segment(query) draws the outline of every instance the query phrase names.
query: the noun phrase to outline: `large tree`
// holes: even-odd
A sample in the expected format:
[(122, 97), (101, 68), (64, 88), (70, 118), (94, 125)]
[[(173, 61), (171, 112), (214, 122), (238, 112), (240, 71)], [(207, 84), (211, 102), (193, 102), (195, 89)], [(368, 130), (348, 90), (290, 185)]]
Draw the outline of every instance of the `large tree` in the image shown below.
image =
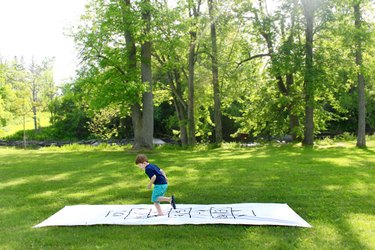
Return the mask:
[(155, 69), (155, 81), (162, 83), (162, 88), (168, 89), (175, 111), (177, 122), (176, 126), (179, 128), (174, 132), (177, 134), (182, 145), (188, 145), (188, 120), (187, 116), (188, 112), (188, 100), (187, 96), (188, 76), (188, 53), (186, 53), (186, 49), (189, 45), (190, 40), (189, 29), (189, 25), (183, 20), (186, 20), (187, 12), (184, 16), (185, 11), (181, 14), (181, 9), (186, 10), (184, 6), (179, 6), (171, 9), (166, 2), (160, 5), (155, 14), (155, 20), (153, 20), (159, 24), (159, 29), (157, 29), (157, 38), (158, 42), (154, 44), (153, 51), (153, 55), (156, 60), (154, 65)]
[[(89, 93), (89, 97), (102, 107), (115, 103), (127, 112), (132, 109), (133, 126), (136, 139), (142, 146), (144, 142), (145, 124), (146, 110), (145, 98), (154, 88), (154, 95), (164, 92), (163, 105), (175, 105), (176, 116), (170, 119), (175, 134), (179, 134), (182, 144), (195, 144), (195, 137), (205, 141), (214, 133), (218, 123), (210, 117), (216, 117), (216, 104), (222, 102), (224, 118), (227, 126), (229, 117), (239, 133), (274, 135), (289, 133), (301, 139), (304, 130), (304, 145), (313, 145), (314, 134), (332, 128), (330, 121), (343, 120), (350, 97), (348, 85), (352, 81), (353, 67), (347, 64), (349, 58), (354, 62), (349, 46), (344, 48), (339, 45), (336, 32), (346, 25), (338, 16), (332, 17), (338, 9), (335, 1), (324, 1), (332, 5), (319, 9), (324, 0), (305, 1), (286, 0), (271, 12), (266, 8), (265, 1), (225, 1), (219, 2), (208, 0), (208, 8), (200, 8), (202, 1), (181, 1), (176, 5), (168, 5), (168, 1), (154, 2), (122, 0), (122, 13), (114, 2), (93, 1), (99, 7), (86, 16), (92, 18), (97, 15), (96, 20), (86, 27), (90, 32), (82, 33), (83, 55), (90, 85), (84, 90)], [(148, 32), (147, 5), (152, 5), (151, 28)], [(150, 50), (155, 59), (148, 65)], [(155, 98), (156, 104), (161, 102), (161, 98)], [(225, 130), (225, 135), (235, 132)], [(350, 39), (348, 34), (343, 39)], [(212, 102), (212, 95), (216, 101)]]
[[(152, 42), (150, 41), (151, 17), (151, 5), (149, 0), (144, 0), (140, 3), (142, 19), (144, 26), (142, 29), (141, 44), (141, 81), (145, 84), (145, 89), (142, 94), (142, 108), (138, 103), (132, 104), (132, 116), (134, 133), (135, 135), (133, 148), (137, 149), (146, 148), (153, 148), (153, 142), (154, 119), (153, 108), (152, 81), (151, 56), (151, 48)], [(124, 19), (124, 25), (126, 32), (127, 44), (129, 44), (128, 52), (130, 57), (134, 60), (134, 44), (133, 35), (131, 31), (134, 27), (126, 19), (130, 17), (125, 17), (128, 13), (123, 11)], [(126, 6), (128, 9), (131, 5), (130, 0), (126, 0)]]
[(361, 5), (361, 1), (355, 1), (354, 6), (354, 15), (356, 32), (355, 41), (355, 61), (358, 68), (357, 78), (358, 98), (358, 119), (357, 142), (357, 147), (366, 147), (366, 110), (365, 89), (365, 80), (363, 70), (363, 56), (362, 58), (363, 51), (363, 47), (362, 43), (363, 43), (362, 35), (363, 31), (362, 30)]
[(0, 127), (7, 125), (8, 123), (12, 118), (13, 117), (12, 112), (12, 103), (14, 100), (15, 94), (8, 81), (9, 73), (11, 69), (10, 65), (4, 60), (4, 62), (0, 57)]
[(201, 4), (202, 0), (188, 0), (188, 5), (189, 17), (192, 23), (189, 31), (190, 35), (189, 54), (188, 65), (189, 63), (188, 72), (188, 131), (188, 144), (192, 146), (196, 145), (195, 128), (195, 95), (194, 97), (195, 91), (195, 66), (197, 54), (197, 32), (198, 19), (201, 14), (200, 12)]
[(152, 46), (151, 35), (151, 11), (152, 7), (150, 1), (151, 0), (143, 0), (141, 4), (142, 8), (142, 19), (145, 24), (143, 31), (144, 39), (142, 39), (141, 54), (141, 70), (142, 82), (147, 86), (145, 90), (142, 95), (143, 105), (143, 130), (145, 141), (145, 146), (151, 149), (153, 145), (154, 123), (154, 117), (153, 94), (152, 92), (153, 88), (152, 74), (151, 55)]
[(212, 70), (212, 81), (214, 101), (214, 112), (215, 134), (215, 143), (221, 143), (223, 139), (222, 128), (222, 119), (221, 102), (221, 98), (219, 82), (218, 56), (217, 41), (216, 26), (218, 15), (217, 17), (216, 8), (217, 2), (214, 0), (208, 0), (208, 5), (210, 20), (211, 47), (212, 53), (211, 52)]
[(134, 140), (133, 148), (152, 148), (153, 130), (153, 108), (152, 85), (151, 56), (151, 13), (152, 9), (149, 1), (134, 2), (129, 0), (121, 0), (104, 3), (100, 1), (92, 0), (86, 12), (82, 17), (82, 24), (76, 28), (74, 36), (81, 53), (82, 65), (80, 72), (81, 84), (91, 109), (98, 111), (109, 106), (120, 106), (122, 116), (131, 114), (133, 124)]
[(303, 145), (314, 145), (314, 109), (315, 97), (314, 74), (313, 57), (314, 25), (315, 13), (317, 9), (319, 0), (301, 0), (304, 15), (305, 19), (305, 70), (304, 77), (305, 111), (305, 123), (304, 132)]
[(28, 69), (28, 78), (29, 86), (31, 93), (31, 98), (34, 126), (35, 130), (39, 129), (40, 125), (38, 122), (38, 115), (39, 111), (46, 109), (47, 104), (51, 99), (51, 95), (53, 96), (56, 92), (56, 88), (53, 80), (53, 76), (51, 73), (53, 68), (54, 58), (48, 58), (44, 59), (41, 63), (37, 63), (33, 57), (31, 63)]
[[(285, 115), (289, 121), (289, 128), (286, 132), (292, 136), (292, 139), (296, 139), (298, 135), (299, 125), (299, 114), (297, 105), (300, 104), (299, 97), (296, 93), (298, 88), (295, 79), (295, 75), (300, 68), (301, 62), (300, 44), (297, 38), (300, 31), (297, 23), (299, 11), (297, 0), (287, 1), (281, 6), (281, 10), (277, 13), (272, 15), (267, 12), (268, 6), (260, 1), (258, 9), (253, 10), (255, 17), (255, 26), (263, 38), (265, 42), (268, 53), (255, 55), (244, 60), (257, 59), (258, 57), (268, 56), (270, 59), (270, 74), (274, 77), (278, 92), (277, 97), (280, 108), (280, 113), (285, 110)], [(291, 13), (284, 10), (292, 9)]]
[(12, 63), (12, 71), (9, 76), (8, 81), (15, 94), (12, 103), (12, 111), (15, 115), (15, 117), (21, 117), (23, 126), (23, 137), (24, 147), (26, 147), (26, 119), (32, 109), (32, 93), (30, 90), (30, 83), (28, 77), (28, 73), (27, 68), (23, 59), (23, 58), (19, 59), (15, 58)]

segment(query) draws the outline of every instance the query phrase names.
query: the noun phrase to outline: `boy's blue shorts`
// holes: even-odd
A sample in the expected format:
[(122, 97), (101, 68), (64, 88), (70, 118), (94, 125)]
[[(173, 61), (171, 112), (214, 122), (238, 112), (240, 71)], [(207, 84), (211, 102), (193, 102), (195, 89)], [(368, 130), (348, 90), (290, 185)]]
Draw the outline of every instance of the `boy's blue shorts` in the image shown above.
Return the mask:
[(166, 192), (168, 187), (168, 184), (156, 184), (158, 185), (154, 185), (154, 189), (153, 189), (151, 201), (154, 202), (158, 202), (158, 198), (165, 195)]

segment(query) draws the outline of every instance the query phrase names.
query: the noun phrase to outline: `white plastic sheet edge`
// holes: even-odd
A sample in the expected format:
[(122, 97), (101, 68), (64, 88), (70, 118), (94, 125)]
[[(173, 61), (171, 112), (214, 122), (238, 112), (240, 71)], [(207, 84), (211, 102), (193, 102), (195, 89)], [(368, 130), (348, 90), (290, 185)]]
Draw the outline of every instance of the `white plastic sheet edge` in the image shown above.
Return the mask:
[(173, 210), (170, 205), (166, 204), (161, 205), (165, 216), (156, 216), (156, 211), (153, 205), (80, 205), (66, 206), (56, 213), (44, 221), (33, 227), (35, 228), (51, 226), (77, 226), (100, 225), (155, 225), (214, 224), (263, 225), (310, 227), (312, 226), (304, 220), (286, 204), (274, 203), (238, 203), (236, 204), (208, 204), (204, 205), (196, 204), (177, 204), (177, 209)]

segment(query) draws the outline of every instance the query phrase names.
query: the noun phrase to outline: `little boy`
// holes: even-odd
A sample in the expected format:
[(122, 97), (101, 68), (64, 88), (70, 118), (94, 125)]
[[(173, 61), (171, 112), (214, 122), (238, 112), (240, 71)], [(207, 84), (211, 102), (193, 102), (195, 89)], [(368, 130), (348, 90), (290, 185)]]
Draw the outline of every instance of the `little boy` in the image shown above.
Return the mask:
[(174, 210), (176, 207), (174, 195), (171, 197), (166, 197), (164, 196), (167, 190), (168, 186), (168, 180), (166, 175), (164, 171), (157, 166), (149, 163), (147, 157), (142, 154), (139, 155), (137, 155), (135, 162), (140, 169), (144, 170), (150, 179), (150, 181), (146, 188), (151, 189), (153, 184), (154, 187), (151, 200), (154, 204), (157, 210), (159, 216), (163, 216), (163, 212), (160, 205), (160, 202), (166, 202), (170, 203)]

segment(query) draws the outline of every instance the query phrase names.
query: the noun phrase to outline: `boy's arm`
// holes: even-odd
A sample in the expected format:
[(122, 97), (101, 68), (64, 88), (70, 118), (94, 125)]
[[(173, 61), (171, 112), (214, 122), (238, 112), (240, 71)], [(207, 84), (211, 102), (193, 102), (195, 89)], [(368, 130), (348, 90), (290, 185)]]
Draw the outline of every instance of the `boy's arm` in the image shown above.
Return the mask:
[(147, 186), (148, 189), (152, 189), (151, 188), (154, 183), (156, 179), (156, 175), (153, 175), (150, 179), (150, 181), (148, 185)]
[(167, 181), (168, 181), (168, 179), (165, 172), (161, 169), (160, 170), (160, 171)]

